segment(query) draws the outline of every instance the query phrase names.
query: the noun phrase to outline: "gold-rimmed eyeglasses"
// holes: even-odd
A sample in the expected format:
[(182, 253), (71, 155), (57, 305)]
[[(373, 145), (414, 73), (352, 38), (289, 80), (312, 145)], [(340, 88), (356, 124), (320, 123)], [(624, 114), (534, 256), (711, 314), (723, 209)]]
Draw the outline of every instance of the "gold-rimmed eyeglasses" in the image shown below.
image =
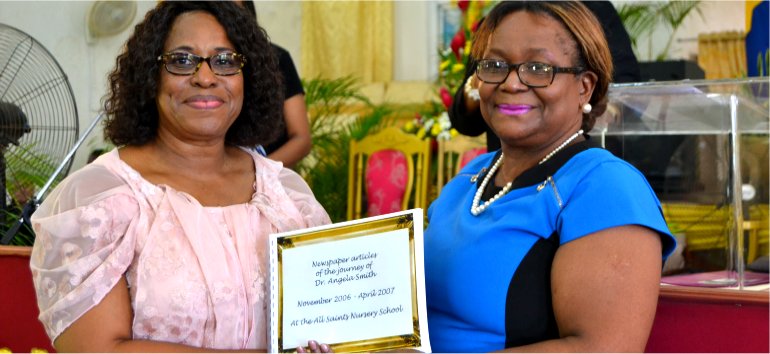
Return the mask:
[(529, 62), (517, 64), (508, 63), (502, 60), (490, 59), (479, 60), (476, 70), (477, 78), (485, 83), (498, 84), (505, 82), (511, 71), (515, 70), (520, 81), (525, 85), (531, 88), (541, 88), (546, 87), (552, 84), (556, 73), (566, 73), (579, 74), (586, 70), (581, 67), (558, 67), (548, 64), (537, 62)]
[(241, 72), (246, 60), (241, 54), (230, 52), (219, 53), (208, 57), (202, 57), (194, 54), (183, 52), (172, 52), (158, 56), (157, 60), (163, 63), (163, 65), (168, 72), (175, 75), (193, 75), (199, 70), (203, 62), (207, 63), (214, 74), (221, 76), (226, 76), (235, 75)]

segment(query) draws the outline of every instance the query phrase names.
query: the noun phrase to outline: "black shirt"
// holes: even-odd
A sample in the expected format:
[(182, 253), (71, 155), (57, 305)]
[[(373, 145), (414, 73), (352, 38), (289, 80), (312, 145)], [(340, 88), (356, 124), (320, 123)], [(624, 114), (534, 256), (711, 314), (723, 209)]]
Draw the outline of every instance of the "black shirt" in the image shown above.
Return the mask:
[[(285, 99), (288, 99), (296, 95), (305, 93), (298, 73), (288, 51), (274, 44), (271, 44), (278, 59), (279, 69), (284, 78), (285, 92)], [(288, 141), (288, 134), (285, 127), (280, 136), (273, 142), (264, 147), (267, 154), (271, 153), (279, 148)]]

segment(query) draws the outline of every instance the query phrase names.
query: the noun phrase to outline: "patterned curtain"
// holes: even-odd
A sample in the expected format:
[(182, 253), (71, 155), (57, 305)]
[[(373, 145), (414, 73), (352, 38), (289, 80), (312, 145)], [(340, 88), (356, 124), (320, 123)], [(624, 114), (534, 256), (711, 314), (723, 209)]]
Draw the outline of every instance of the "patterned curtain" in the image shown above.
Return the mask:
[(302, 4), (301, 65), (303, 76), (307, 78), (322, 77), (332, 79), (350, 75), (359, 79), (361, 83), (384, 82), (391, 81), (393, 76), (393, 3), (389, 1), (307, 1)]
[(698, 37), (698, 64), (704, 70), (706, 79), (720, 79), (745, 77), (747, 72), (746, 64), (745, 33), (741, 31), (728, 31), (724, 32), (701, 34)]

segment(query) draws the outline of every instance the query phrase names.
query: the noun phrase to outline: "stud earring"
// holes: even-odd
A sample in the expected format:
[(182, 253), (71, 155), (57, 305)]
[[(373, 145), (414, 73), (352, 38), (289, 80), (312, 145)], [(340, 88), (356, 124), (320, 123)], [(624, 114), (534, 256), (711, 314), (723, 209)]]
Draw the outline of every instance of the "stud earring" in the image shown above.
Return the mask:
[(589, 114), (592, 110), (592, 105), (589, 103), (585, 103), (582, 107), (582, 112), (585, 114)]

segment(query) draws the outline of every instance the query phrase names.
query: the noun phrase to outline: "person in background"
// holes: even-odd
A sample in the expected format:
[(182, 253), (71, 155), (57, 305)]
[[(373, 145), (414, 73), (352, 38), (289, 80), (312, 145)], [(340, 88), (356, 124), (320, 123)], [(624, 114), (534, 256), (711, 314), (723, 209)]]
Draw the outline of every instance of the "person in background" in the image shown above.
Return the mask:
[[(30, 263), (37, 294), (40, 319), (58, 352), (199, 352), (247, 350), (263, 352), (267, 349), (268, 234), (330, 223), (328, 216), (299, 175), (247, 148), (271, 140), (279, 125), (284, 92), (275, 57), (266, 35), (253, 18), (232, 2), (162, 1), (146, 15), (127, 42), (109, 78), (110, 90), (105, 101), (105, 136), (117, 147), (61, 181), (31, 218), (36, 237)], [(326, 352), (330, 347), (312, 342), (308, 350)]]
[[(633, 51), (630, 38), (614, 6), (610, 1), (601, 0), (583, 1), (584, 5), (596, 16), (600, 23), (610, 48), (614, 70), (611, 81), (617, 83), (632, 82), (637, 82), (641, 80), (639, 65)], [(448, 113), (453, 127), (461, 134), (472, 136), (477, 136), (483, 133), (487, 132), (487, 151), (493, 151), (500, 148), (499, 140), (491, 129), (486, 125), (479, 109), (477, 88), (479, 83), (473, 75), (476, 67), (476, 62), (472, 55), (468, 58), (463, 85), (455, 92), (451, 107)]]
[(106, 149), (98, 148), (97, 149), (93, 149), (89, 154), (88, 158), (87, 159), (87, 163), (90, 163), (97, 159), (98, 157), (107, 152), (107, 150)]
[(446, 185), (428, 210), (428, 225), (424, 235), (426, 295), (431, 346), (435, 352), (529, 351), (534, 352), (643, 352), (656, 311), (662, 261), (673, 250), (674, 239), (665, 223), (659, 201), (642, 174), (634, 167), (598, 146), (587, 133), (606, 108), (612, 63), (608, 45), (597, 20), (582, 3), (574, 1), (515, 1), (498, 3), (487, 16), (473, 44), (473, 56), (479, 59), (475, 75), (479, 82), (480, 110), (486, 123), (499, 138), (501, 149), (475, 158)]
[[(305, 93), (301, 81), (289, 52), (277, 45), (270, 43), (277, 54), (279, 70), (284, 79), (285, 89), (285, 100), (283, 106), (283, 117), (285, 125), (277, 140), (263, 147), (268, 157), (274, 160), (283, 162), (285, 166), (292, 168), (301, 160), (310, 153), (312, 146), (312, 140), (305, 101)], [(257, 16), (255, 6), (252, 0), (237, 0), (242, 5), (256, 20)]]

